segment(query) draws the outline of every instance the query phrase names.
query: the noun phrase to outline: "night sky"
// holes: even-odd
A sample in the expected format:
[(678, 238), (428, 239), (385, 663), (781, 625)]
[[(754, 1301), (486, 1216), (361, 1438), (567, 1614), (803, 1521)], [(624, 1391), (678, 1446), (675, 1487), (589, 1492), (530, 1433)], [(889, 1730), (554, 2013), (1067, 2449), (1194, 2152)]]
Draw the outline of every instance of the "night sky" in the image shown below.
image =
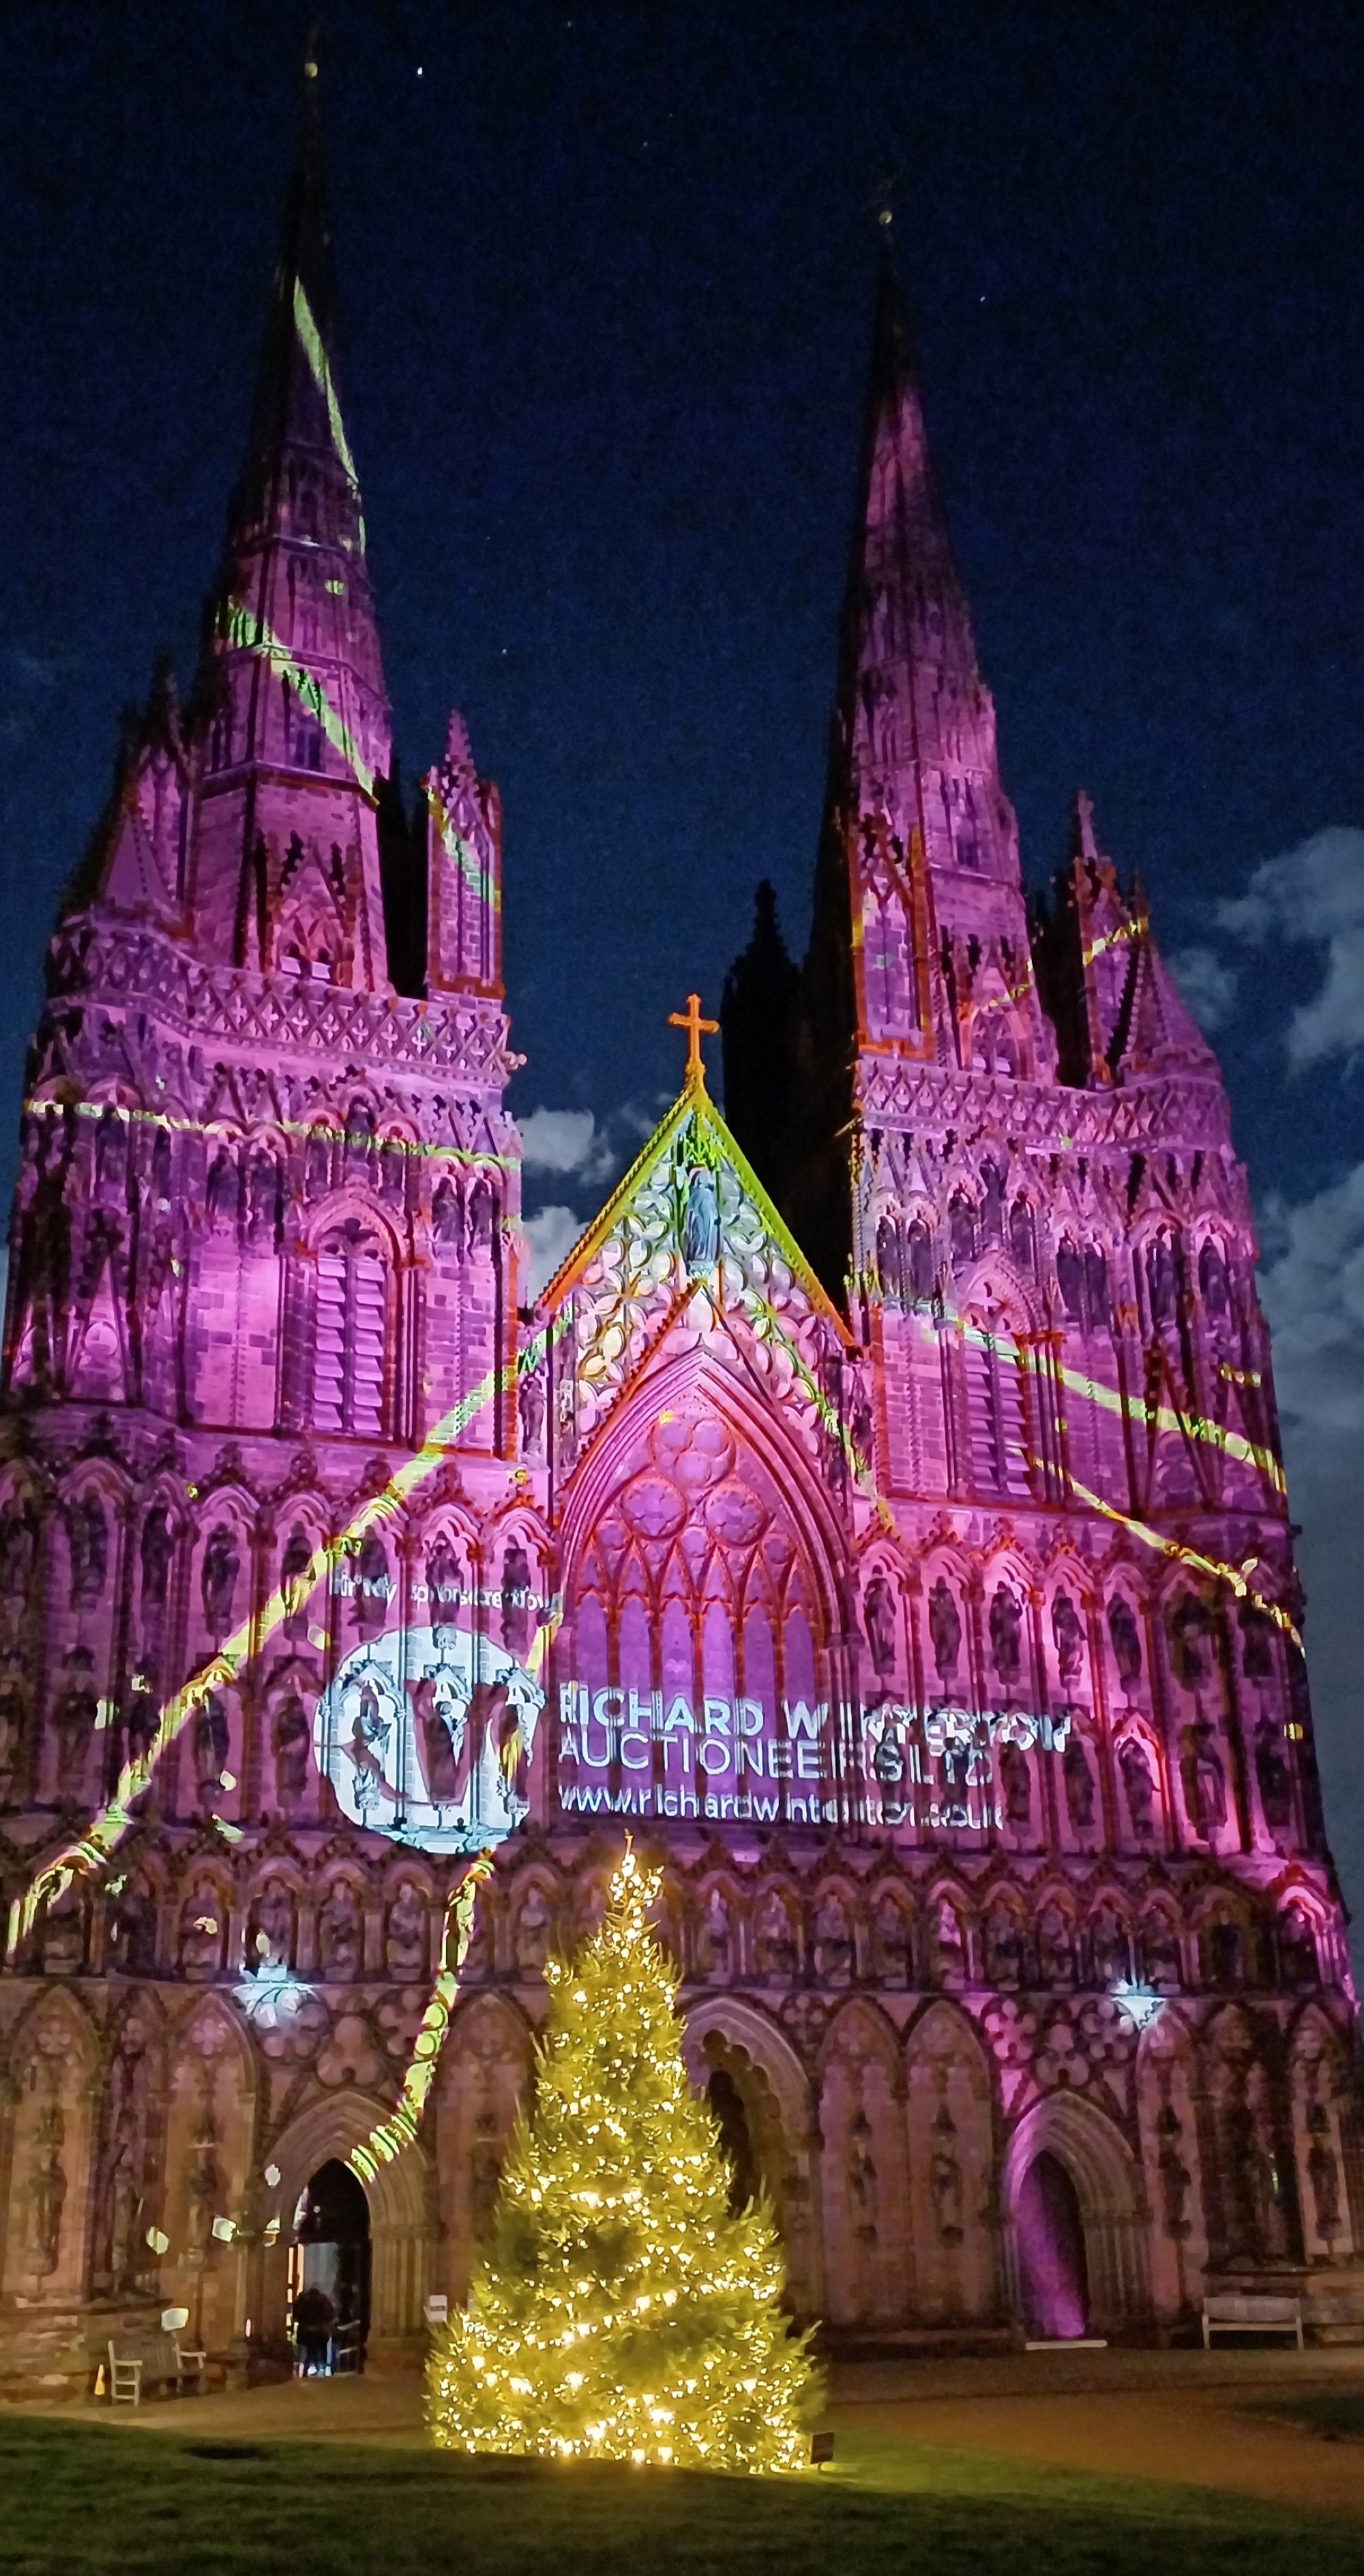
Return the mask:
[[(1158, 934), (1220, 1049), (1261, 1222), (1294, 1500), (1313, 1605), (1309, 1636), (1336, 1846), (1364, 1901), (1364, 1759), (1353, 1710), (1364, 1442), (1364, 704), (1360, 664), (1364, 12), (1352, 7), (756, 5), (348, 5), (327, 9), (322, 54), (340, 289), (340, 391), (363, 486), (386, 668), (405, 780), (437, 753), (454, 702), (505, 799), (506, 972), (523, 1113), (552, 1110), (525, 1193), (545, 1250), (592, 1206), (680, 1074), (667, 1016), (694, 983), (712, 1008), (762, 874), (774, 879), (791, 944), (804, 945), (870, 326), (877, 185), (888, 176), (931, 436), (1033, 883), (1060, 859), (1073, 787), (1091, 791), (1102, 845), (1147, 884)], [(119, 714), (167, 648), (186, 678), (243, 438), (310, 14), (269, 0), (10, 10), (0, 109), (0, 548), (9, 599), (0, 648), (4, 1170), (50, 916), (106, 794)]]

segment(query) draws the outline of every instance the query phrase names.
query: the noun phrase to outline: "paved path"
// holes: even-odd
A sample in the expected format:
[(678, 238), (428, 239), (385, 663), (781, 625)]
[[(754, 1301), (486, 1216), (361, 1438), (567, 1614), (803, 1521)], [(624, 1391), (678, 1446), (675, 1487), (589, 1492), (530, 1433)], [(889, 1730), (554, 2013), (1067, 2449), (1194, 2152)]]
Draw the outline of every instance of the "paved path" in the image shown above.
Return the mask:
[[(831, 2420), (851, 2441), (861, 2429), (911, 2445), (975, 2451), (1104, 2476), (1196, 2485), (1364, 2516), (1364, 2440), (1333, 2441), (1261, 2410), (1303, 2394), (1334, 2390), (1364, 2395), (1364, 2349), (1335, 2352), (1132, 2352), (1008, 2355), (988, 2359), (843, 2365), (833, 2373)], [(303, 2382), (111, 2411), (107, 2406), (47, 2410), (67, 2421), (91, 2420), (198, 2440), (358, 2442), (408, 2446), (424, 2443), (419, 2378), (396, 2376)]]

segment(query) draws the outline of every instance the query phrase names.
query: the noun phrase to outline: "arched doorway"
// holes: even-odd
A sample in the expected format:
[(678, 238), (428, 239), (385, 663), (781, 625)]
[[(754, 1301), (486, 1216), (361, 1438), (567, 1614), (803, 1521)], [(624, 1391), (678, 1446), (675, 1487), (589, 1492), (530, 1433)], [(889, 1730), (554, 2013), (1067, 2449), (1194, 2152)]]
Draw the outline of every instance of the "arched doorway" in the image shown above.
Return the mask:
[(759, 2190), (759, 2175), (746, 2107), (733, 2075), (725, 2068), (717, 2068), (710, 2075), (706, 2089), (708, 2104), (720, 2130), (719, 2146), (730, 2173), (729, 2206), (735, 2216), (751, 2205)]
[(295, 2366), (300, 2375), (319, 2376), (362, 2371), (369, 2328), (371, 2251), (369, 2206), (361, 2183), (345, 2163), (333, 2156), (320, 2166), (305, 2186), (296, 2205), (290, 2258), (289, 2303), (295, 2346)]
[(1036, 2156), (1023, 2177), (1017, 2203), (1016, 2236), (1024, 2316), (1030, 2333), (1039, 2338), (1063, 2340), (1082, 2337), (1087, 2329), (1089, 2296), (1084, 2227), (1078, 2194), (1070, 2173), (1058, 2157), (1045, 2149)]

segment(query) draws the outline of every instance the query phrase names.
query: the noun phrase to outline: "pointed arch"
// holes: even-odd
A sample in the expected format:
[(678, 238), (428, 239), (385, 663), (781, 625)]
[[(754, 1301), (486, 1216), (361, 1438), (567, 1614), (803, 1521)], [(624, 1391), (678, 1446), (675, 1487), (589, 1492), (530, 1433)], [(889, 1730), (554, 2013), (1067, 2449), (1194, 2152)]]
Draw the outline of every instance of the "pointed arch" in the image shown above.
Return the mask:
[(1151, 2304), (1145, 2209), (1139, 2168), (1122, 2133), (1108, 2115), (1074, 2093), (1057, 2090), (1033, 2105), (1015, 2125), (1006, 2148), (1001, 2179), (1007, 2288), (1012, 2312), (1022, 2314), (1023, 2284), (1019, 2240), (1020, 2206), (1026, 2177), (1041, 2156), (1051, 2156), (1062, 2166), (1076, 2194), (1083, 2231), (1088, 2283), (1089, 2331), (1111, 2333), (1146, 2322)]

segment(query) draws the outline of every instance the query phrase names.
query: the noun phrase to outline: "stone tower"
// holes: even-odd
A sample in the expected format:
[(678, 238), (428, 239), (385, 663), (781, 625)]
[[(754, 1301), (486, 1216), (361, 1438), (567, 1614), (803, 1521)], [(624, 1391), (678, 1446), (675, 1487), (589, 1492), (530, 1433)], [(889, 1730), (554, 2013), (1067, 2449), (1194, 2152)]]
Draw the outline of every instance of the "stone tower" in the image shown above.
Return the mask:
[[(298, 2281), (326, 2277), (371, 2360), (420, 2355), (427, 2296), (460, 2296), (530, 2067), (547, 1951), (593, 1922), (625, 1818), (660, 1853), (696, 2080), (706, 2083), (742, 2189), (765, 2184), (784, 2230), (793, 2305), (843, 2334), (1172, 2333), (1217, 2283), (1288, 2285), (1323, 2332), (1360, 2327), (1353, 2005), (1312, 1757), (1292, 1559), (1246, 1197), (1218, 1073), (1078, 803), (1072, 866), (1031, 924), (968, 616), (949, 558), (891, 280), (883, 279), (810, 956), (793, 966), (767, 900), (723, 1011), (730, 1125), (708, 1096), (695, 997), (679, 1096), (555, 1280), (527, 1302), (500, 956), (501, 814), (457, 716), (409, 819), (395, 789), (358, 486), (340, 406), (314, 91), (309, 85), (245, 466), (188, 703), (159, 677), (84, 876), (57, 926), (27, 1083), (11, 1245), (0, 1488), (0, 1825), (9, 1936), (0, 1992), (0, 2377), (84, 2384), (107, 2343), (157, 2353), (156, 2320), (181, 2311), (217, 2369), (278, 2366)], [(501, 1845), (418, 2141), (358, 2185), (341, 2168), (394, 2105), (467, 1852)]]

